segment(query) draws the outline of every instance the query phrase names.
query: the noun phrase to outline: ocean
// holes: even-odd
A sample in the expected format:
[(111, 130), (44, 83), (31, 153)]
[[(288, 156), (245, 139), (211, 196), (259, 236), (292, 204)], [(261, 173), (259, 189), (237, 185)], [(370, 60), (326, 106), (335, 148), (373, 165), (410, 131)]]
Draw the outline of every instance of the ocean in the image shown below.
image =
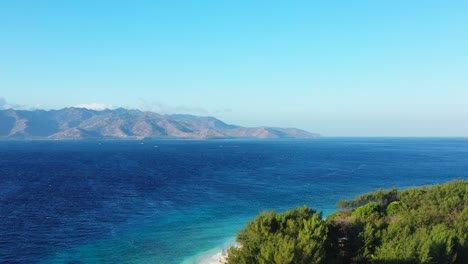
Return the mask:
[(337, 201), (382, 188), (404, 188), (442, 183), (456, 179), (468, 179), (468, 139), (460, 138), (322, 138), (310, 140), (242, 140), (170, 141), (0, 141), (0, 263), (41, 263), (45, 264), (66, 263), (154, 263), (171, 264), (199, 262), (232, 243), (236, 233), (260, 212), (266, 210), (283, 211), (293, 207), (306, 205), (327, 215), (335, 211)]

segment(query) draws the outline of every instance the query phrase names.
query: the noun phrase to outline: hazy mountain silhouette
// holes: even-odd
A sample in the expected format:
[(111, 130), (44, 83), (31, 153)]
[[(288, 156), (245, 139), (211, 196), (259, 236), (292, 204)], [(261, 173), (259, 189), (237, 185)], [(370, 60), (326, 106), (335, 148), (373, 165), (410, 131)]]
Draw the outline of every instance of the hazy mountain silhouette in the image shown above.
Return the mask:
[(227, 124), (213, 117), (203, 117), (188, 115), (163, 115), (152, 112), (145, 112), (137, 110), (129, 110), (121, 108), (113, 110), (96, 111), (83, 108), (67, 108), (59, 110), (35, 110), (31, 111), (10, 109), (6, 110), (0, 110), (0, 138), (15, 139), (110, 139), (144, 139), (148, 138), (159, 139), (163, 138), (198, 139), (225, 138), (313, 138), (320, 136), (317, 134), (294, 128), (254, 127), (250, 128)]

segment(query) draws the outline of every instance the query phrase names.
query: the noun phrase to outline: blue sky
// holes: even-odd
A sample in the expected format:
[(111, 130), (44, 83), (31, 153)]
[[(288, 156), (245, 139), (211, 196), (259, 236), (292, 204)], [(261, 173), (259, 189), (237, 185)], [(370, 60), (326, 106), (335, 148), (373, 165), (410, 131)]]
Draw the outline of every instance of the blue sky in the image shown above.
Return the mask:
[(226, 122), (248, 126), (264, 125), (301, 128), (331, 136), (468, 136), (468, 1), (460, 1), (177, 1), (18, 1), (0, 2), (0, 107), (57, 109), (72, 106), (137, 108), (165, 113), (185, 113), (216, 116)]

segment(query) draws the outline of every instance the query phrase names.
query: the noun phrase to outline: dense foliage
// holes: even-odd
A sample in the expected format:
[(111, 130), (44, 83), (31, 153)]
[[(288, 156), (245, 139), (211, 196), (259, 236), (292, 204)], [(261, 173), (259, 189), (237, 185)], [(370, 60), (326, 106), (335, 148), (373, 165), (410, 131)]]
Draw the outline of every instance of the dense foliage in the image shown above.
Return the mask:
[(246, 228), (238, 234), (237, 240), (241, 246), (229, 249), (228, 264), (276, 263), (280, 264), (295, 263), (468, 263), (468, 207), (465, 202), (468, 198), (468, 180), (458, 180), (446, 184), (420, 188), (413, 188), (399, 192), (395, 189), (378, 191), (360, 196), (351, 201), (340, 201), (337, 205), (340, 210), (323, 220), (320, 214), (307, 207), (298, 208), (282, 213), (264, 212), (248, 223)]

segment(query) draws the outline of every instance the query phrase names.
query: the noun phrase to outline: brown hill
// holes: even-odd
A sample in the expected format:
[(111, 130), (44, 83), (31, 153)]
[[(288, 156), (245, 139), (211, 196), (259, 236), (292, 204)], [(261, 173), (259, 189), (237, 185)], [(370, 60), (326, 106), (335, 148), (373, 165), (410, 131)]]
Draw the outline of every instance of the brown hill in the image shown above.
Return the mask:
[(122, 109), (97, 111), (81, 108), (66, 108), (59, 110), (38, 110), (30, 111), (9, 109), (0, 111), (0, 138), (15, 139), (54, 139), (58, 140), (99, 139), (103, 138), (110, 139), (144, 139), (148, 138), (157, 139), (200, 139), (223, 138), (317, 138), (318, 134), (294, 128), (283, 128), (261, 127), (248, 128), (234, 125), (229, 125), (213, 117), (203, 117), (188, 115), (162, 115), (152, 112)]

